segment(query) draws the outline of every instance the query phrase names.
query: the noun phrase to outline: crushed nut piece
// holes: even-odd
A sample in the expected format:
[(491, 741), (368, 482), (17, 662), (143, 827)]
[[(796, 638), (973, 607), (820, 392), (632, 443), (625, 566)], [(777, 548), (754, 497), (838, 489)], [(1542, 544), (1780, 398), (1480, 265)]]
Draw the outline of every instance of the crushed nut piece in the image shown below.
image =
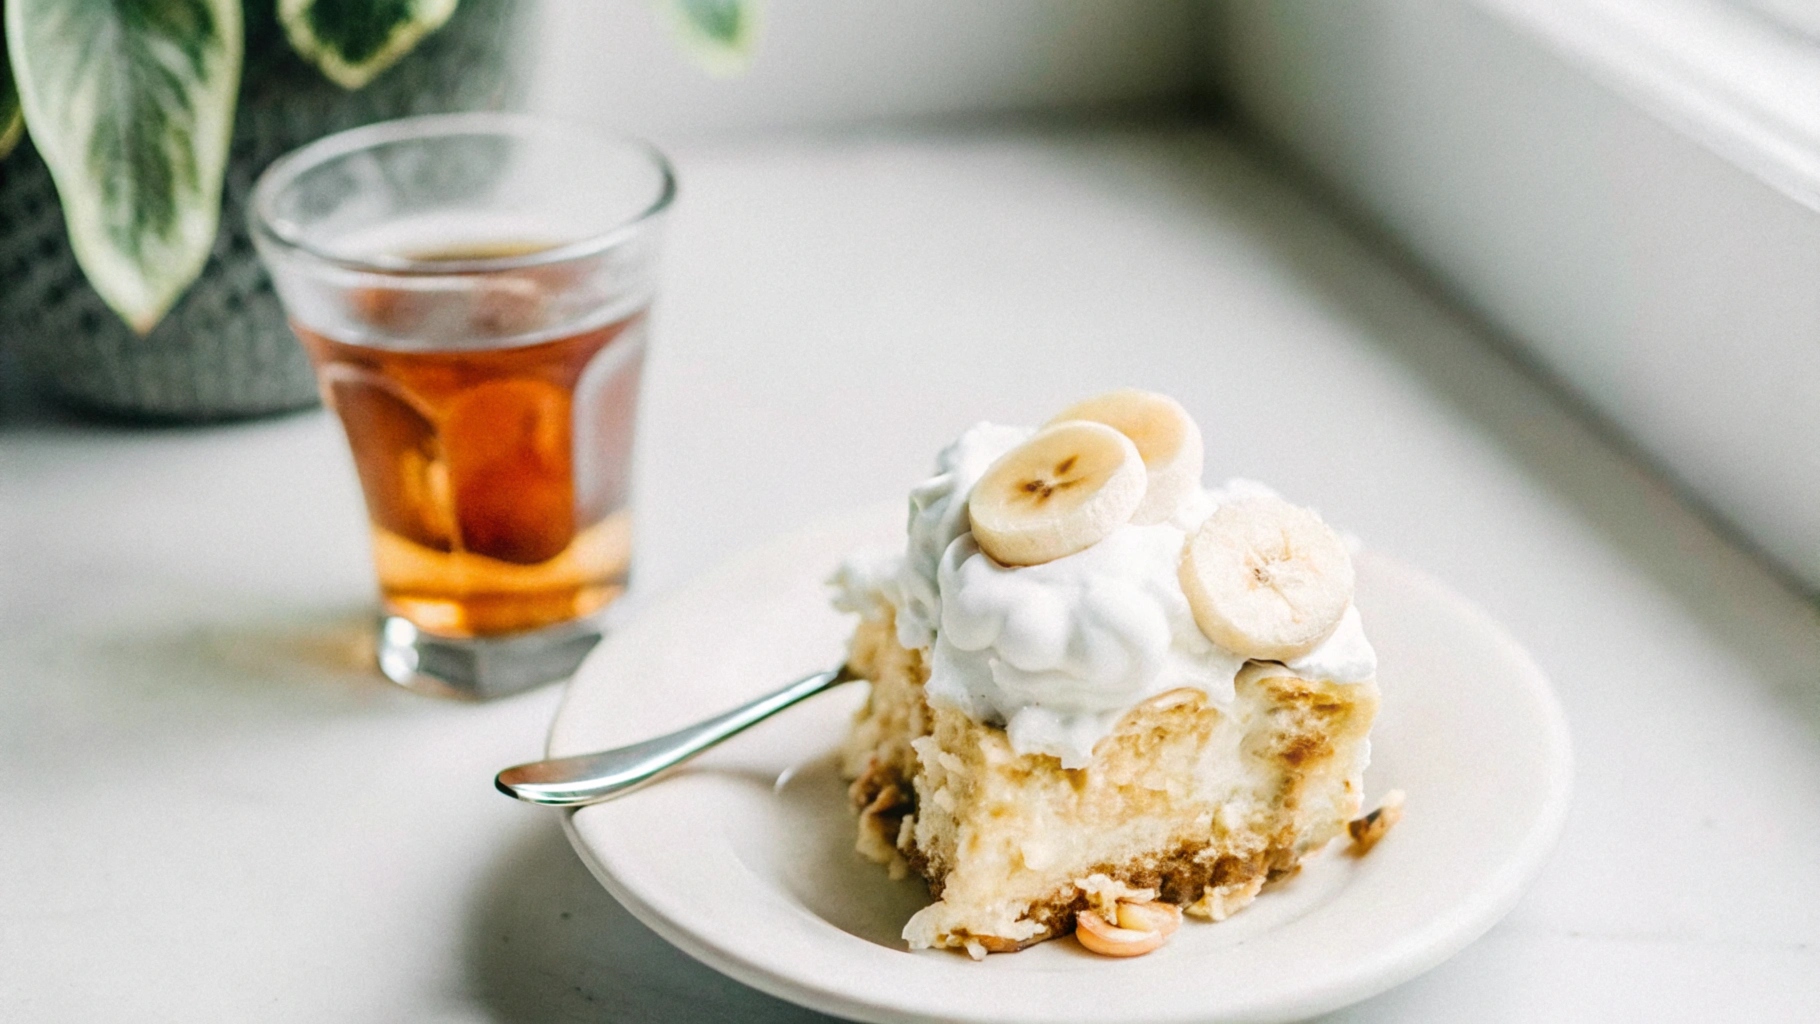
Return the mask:
[(1098, 912), (1087, 910), (1077, 914), (1076, 937), (1083, 947), (1097, 954), (1114, 957), (1128, 957), (1142, 955), (1155, 950), (1164, 944), (1168, 936), (1159, 931), (1141, 931), (1125, 928), (1108, 922)]
[(1352, 851), (1355, 856), (1363, 856), (1375, 846), (1401, 818), (1406, 797), (1402, 790), (1392, 790), (1385, 795), (1378, 808), (1348, 824), (1348, 830), (1353, 840)]
[(1076, 937), (1083, 947), (1097, 954), (1114, 957), (1128, 957), (1142, 955), (1161, 947), (1180, 925), (1182, 914), (1176, 906), (1147, 897), (1137, 899), (1119, 898), (1105, 911), (1090, 909), (1079, 912), (1076, 919)]
[(1179, 928), (1182, 921), (1182, 910), (1171, 903), (1157, 901), (1139, 902), (1120, 900), (1117, 907), (1117, 924), (1124, 929), (1145, 932), (1159, 932), (1166, 938)]

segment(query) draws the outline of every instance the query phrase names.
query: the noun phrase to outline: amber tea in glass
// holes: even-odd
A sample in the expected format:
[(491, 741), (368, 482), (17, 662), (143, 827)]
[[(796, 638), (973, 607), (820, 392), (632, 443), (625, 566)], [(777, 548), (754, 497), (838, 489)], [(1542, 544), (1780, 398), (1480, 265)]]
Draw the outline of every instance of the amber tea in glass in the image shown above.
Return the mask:
[(598, 616), (625, 590), (630, 561), (629, 463), (659, 218), (673, 191), (668, 165), (650, 148), (510, 115), (459, 115), (392, 122), (330, 137), (277, 163), (262, 180), (254, 202), (255, 234), (296, 332), (316, 367), (324, 399), (343, 423), (367, 505), (385, 619), (381, 634), (380, 667), (398, 682), (463, 696), (492, 696), (565, 675), (598, 635)]

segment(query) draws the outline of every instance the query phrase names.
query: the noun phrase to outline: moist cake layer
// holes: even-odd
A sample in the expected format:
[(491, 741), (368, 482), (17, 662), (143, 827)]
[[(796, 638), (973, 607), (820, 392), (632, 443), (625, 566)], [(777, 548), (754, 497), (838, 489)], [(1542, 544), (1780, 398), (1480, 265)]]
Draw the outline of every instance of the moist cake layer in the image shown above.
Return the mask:
[(1217, 921), (1245, 906), (1267, 880), (1296, 870), (1301, 860), (1336, 836), (1359, 811), (1369, 729), (1377, 707), (1377, 685), (1305, 679), (1274, 663), (1251, 662), (1237, 675), (1232, 699), (1217, 706), (1199, 689), (1170, 690), (1135, 705), (1095, 747), (1086, 767), (1065, 770), (1056, 756), (1013, 751), (1004, 730), (923, 696), (929, 673), (924, 651), (900, 645), (889, 608), (856, 630), (849, 663), (873, 688), (848, 738), (843, 760), (860, 820), (859, 851), (900, 875), (911, 869), (926, 878), (937, 901), (914, 916), (904, 934), (913, 947), (958, 947), (976, 953), (1014, 949), (1070, 930), (1094, 888), (1110, 884), (1157, 891), (1160, 898)]

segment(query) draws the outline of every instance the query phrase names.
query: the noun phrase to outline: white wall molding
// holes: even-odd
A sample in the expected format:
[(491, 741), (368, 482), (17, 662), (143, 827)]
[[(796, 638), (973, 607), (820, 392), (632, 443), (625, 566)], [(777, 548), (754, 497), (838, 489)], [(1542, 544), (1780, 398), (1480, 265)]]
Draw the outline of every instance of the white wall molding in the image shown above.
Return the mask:
[(1473, 0), (1541, 38), (1599, 82), (1627, 96), (1645, 110), (1815, 210), (1820, 210), (1820, 41), (1795, 32), (1754, 10), (1715, 0)]
[[(1603, 33), (1603, 64), (1588, 44), (1610, 20), (1563, 28), (1570, 10), (1637, 13), (1641, 3), (1602, 0), (1215, 0), (1210, 74), (1241, 116), (1288, 151), (1462, 300), (1630, 438), (1693, 495), (1816, 591), (1820, 591), (1820, 211), (1812, 202), (1810, 152), (1799, 151), (1814, 114), (1772, 109), (1763, 74), (1753, 91), (1715, 89), (1671, 118), (1662, 112), (1715, 66), (1729, 66), (1737, 82), (1747, 66), (1736, 57), (1671, 68), (1662, 34), (1621, 47), (1615, 32)], [(1790, 158), (1773, 174), (1766, 161), (1779, 152)]]

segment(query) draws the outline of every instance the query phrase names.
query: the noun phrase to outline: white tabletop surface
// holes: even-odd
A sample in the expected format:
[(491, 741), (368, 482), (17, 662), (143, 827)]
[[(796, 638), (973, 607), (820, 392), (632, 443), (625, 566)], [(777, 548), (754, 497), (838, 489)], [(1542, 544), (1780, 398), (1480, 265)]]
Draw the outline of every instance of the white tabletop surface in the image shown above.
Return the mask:
[[(679, 153), (681, 184), (640, 429), (638, 583), (643, 600), (823, 510), (895, 496), (924, 471), (938, 447), (978, 417), (1032, 423), (1079, 395), (1127, 383), (1176, 393), (1205, 427), (1211, 475), (1255, 475), (1459, 589), (1504, 622), (1554, 677), (1578, 747), (1577, 804), (1554, 862), (1507, 921), (1435, 972), (1333, 1018), (1342, 1021), (1820, 1020), (1820, 615), (1503, 358), (1479, 331), (1215, 130), (1161, 128), (994, 132), (756, 143)], [(6, 1021), (796, 1021), (816, 1016), (723, 979), (667, 946), (600, 891), (566, 846), (552, 812), (509, 802), (490, 788), (494, 769), (538, 754), (560, 693), (553, 687), (484, 707), (440, 703), (384, 684), (366, 664), (374, 602), (358, 493), (336, 424), (320, 412), (242, 426), (145, 430), (28, 420), (0, 424), (0, 1013)]]

